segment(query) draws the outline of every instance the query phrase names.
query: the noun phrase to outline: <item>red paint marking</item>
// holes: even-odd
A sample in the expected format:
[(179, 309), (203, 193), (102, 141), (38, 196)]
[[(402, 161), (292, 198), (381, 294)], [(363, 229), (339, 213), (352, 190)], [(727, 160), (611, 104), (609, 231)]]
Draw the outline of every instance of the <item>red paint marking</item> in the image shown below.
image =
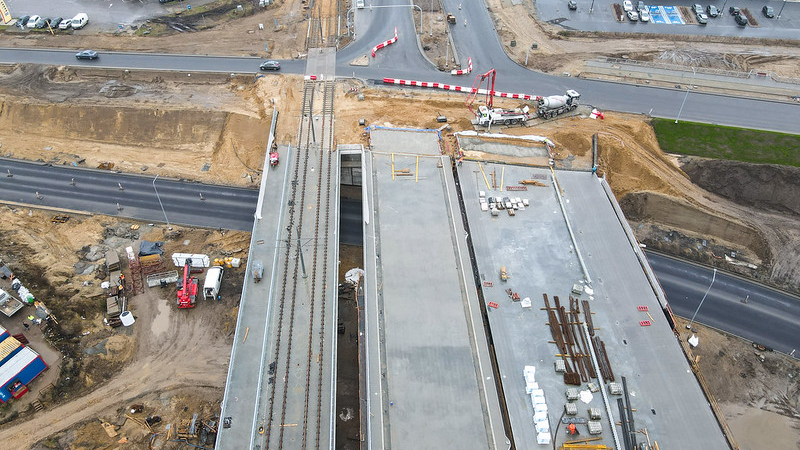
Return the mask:
[(498, 308), (499, 306), (499, 304), (495, 302), (491, 302), (491, 300), (488, 304), (488, 306), (494, 308)]
[(649, 311), (649, 307), (645, 305), (640, 305), (636, 308), (640, 311), (644, 311), (643, 312)]
[(640, 321), (640, 326), (651, 326), (651, 321), (647, 320), (643, 320), (645, 321)]

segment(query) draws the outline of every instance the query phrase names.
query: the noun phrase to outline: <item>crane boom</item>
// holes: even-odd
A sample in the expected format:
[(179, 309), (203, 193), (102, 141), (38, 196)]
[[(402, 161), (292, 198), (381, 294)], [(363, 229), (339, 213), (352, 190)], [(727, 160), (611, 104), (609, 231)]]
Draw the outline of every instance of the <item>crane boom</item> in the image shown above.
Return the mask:
[(486, 81), (485, 99), (484, 102), (489, 109), (493, 109), (493, 99), (495, 91), (496, 71), (495, 69), (491, 69), (485, 73), (477, 75), (465, 103), (468, 108), (474, 115), (478, 116), (479, 114), (473, 109), (473, 105), (480, 91), (484, 81)]

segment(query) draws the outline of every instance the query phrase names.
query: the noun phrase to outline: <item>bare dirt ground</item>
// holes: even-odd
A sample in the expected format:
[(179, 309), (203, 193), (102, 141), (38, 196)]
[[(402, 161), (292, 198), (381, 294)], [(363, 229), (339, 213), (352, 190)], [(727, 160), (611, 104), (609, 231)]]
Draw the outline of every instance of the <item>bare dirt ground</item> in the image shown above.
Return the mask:
[[(756, 349), (748, 342), (695, 323), (693, 327), (700, 342), (692, 351), (690, 358), (699, 357), (698, 364), (711, 392), (718, 402), (741, 450), (784, 449), (800, 449), (800, 395), (800, 362), (784, 355)], [(684, 328), (688, 320), (678, 318), (677, 322), (683, 340), (687, 340), (691, 333)]]
[[(140, 224), (138, 230), (131, 231), (132, 222), (119, 222), (106, 217), (72, 217), (66, 224), (51, 224), (47, 212), (3, 207), (0, 211), (0, 228), (5, 241), (13, 246), (2, 248), (3, 258), (23, 280), (31, 280), (30, 289), (49, 306), (59, 321), (57, 332), (50, 338), (64, 355), (60, 377), (46, 395), (39, 397), (46, 409), (34, 414), (26, 402), (10, 402), (11, 409), (2, 411), (3, 418), (15, 411), (22, 414), (20, 419), (0, 427), (0, 440), (8, 449), (63, 448), (77, 449), (104, 448), (124, 437), (141, 449), (151, 436), (132, 420), (118, 428), (120, 436), (112, 440), (101, 429), (99, 419), (118, 425), (132, 404), (144, 405), (143, 412), (131, 415), (140, 420), (157, 414), (162, 420), (158, 432), (169, 422), (176, 426), (198, 412), (205, 421), (217, 413), (226, 374), (244, 269), (226, 269), (221, 302), (202, 302), (192, 310), (177, 310), (174, 289), (153, 288), (131, 299), (129, 308), (137, 319), (133, 327), (110, 329), (103, 325), (104, 297), (98, 283), (105, 278), (101, 260), (97, 260), (96, 268), (87, 275), (75, 275), (76, 264), (86, 260), (88, 247), (121, 250), (138, 239), (165, 240), (163, 229)], [(176, 228), (167, 238), (164, 248), (167, 256), (176, 251), (208, 253), (212, 258), (229, 255), (245, 256), (249, 242), (249, 233)], [(57, 368), (58, 359), (44, 343), (34, 342), (35, 347)], [(33, 400), (47, 380), (37, 380), (28, 396)], [(164, 444), (157, 448), (177, 448), (175, 444)]]

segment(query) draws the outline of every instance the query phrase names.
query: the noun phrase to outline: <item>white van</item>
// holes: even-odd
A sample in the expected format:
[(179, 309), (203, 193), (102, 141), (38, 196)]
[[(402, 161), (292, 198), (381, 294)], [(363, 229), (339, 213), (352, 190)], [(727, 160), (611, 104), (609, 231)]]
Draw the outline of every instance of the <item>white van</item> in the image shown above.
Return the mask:
[(223, 268), (220, 266), (213, 266), (208, 269), (204, 283), (203, 292), (204, 299), (214, 300), (218, 298), (221, 281), (223, 273)]
[(71, 21), (71, 27), (74, 29), (80, 29), (84, 27), (88, 22), (88, 15), (84, 13), (80, 13), (75, 16)]

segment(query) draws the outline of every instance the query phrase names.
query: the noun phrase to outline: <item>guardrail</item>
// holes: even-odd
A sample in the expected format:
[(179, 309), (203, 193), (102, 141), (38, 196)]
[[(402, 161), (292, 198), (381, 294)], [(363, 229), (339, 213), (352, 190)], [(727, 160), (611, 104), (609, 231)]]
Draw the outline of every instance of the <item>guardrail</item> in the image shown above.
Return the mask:
[(747, 72), (741, 71), (688, 66), (676, 64), (648, 61), (607, 57), (597, 57), (598, 61), (615, 64), (642, 67), (685, 72), (695, 72), (701, 74), (715, 75), (729, 77), (733, 78), (748, 79), (754, 76), (758, 77), (769, 78), (776, 82), (792, 84), (800, 84), (800, 78), (787, 77), (778, 75), (772, 72), (759, 72), (752, 70)]

